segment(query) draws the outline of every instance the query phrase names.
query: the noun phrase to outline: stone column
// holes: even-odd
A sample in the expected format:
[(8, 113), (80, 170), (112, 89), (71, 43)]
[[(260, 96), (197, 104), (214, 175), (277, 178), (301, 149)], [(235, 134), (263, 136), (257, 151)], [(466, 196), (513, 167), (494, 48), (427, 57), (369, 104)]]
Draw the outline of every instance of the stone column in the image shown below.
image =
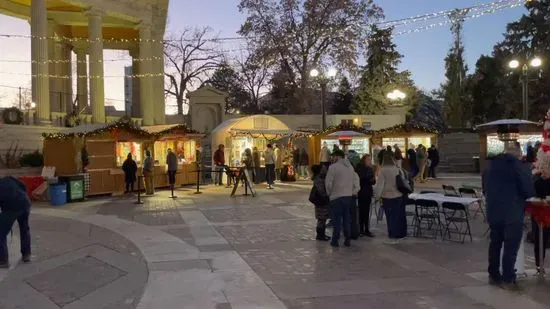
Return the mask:
[(139, 27), (139, 33), (140, 39), (139, 43), (140, 67), (139, 73), (140, 77), (139, 79), (140, 97), (140, 107), (143, 117), (143, 125), (147, 126), (154, 125), (155, 114), (154, 106), (152, 101), (153, 85), (153, 80), (151, 76), (152, 70), (151, 58), (152, 54), (151, 49), (151, 24), (142, 23)]
[(93, 8), (87, 11), (88, 19), (89, 44), (90, 64), (90, 99), (92, 114), (92, 123), (105, 123), (105, 101), (103, 51), (102, 18), (104, 14), (102, 11)]
[[(139, 118), (143, 118), (143, 115), (141, 111), (140, 102), (141, 104), (140, 97), (140, 82), (139, 78), (131, 78), (132, 88), (132, 117)], [(129, 52), (132, 57), (132, 74), (137, 76), (140, 72), (140, 68), (139, 53), (137, 50), (133, 50)]]
[(48, 62), (47, 11), (45, 4), (46, 0), (33, 0), (31, 3), (31, 45), (33, 61), (35, 62), (33, 76), (33, 86), (37, 89), (33, 89), (33, 99), (36, 104), (36, 116), (38, 123), (46, 125), (51, 124), (51, 120), (49, 96), (49, 77)]
[(83, 110), (87, 109), (88, 105), (88, 71), (87, 54), (85, 49), (79, 48), (75, 50), (77, 57), (77, 91), (78, 113), (82, 113)]
[(164, 55), (163, 34), (159, 30), (155, 36), (155, 42), (153, 42), (153, 69), (152, 71), (155, 75), (153, 79), (154, 88), (153, 95), (153, 100), (155, 111), (155, 124), (165, 124), (165, 113), (164, 74)]
[(73, 83), (72, 76), (72, 46), (64, 43), (62, 46), (62, 57), (61, 57), (64, 61), (62, 64), (62, 70), (63, 74), (69, 77), (62, 80), (62, 84), (63, 98), (65, 109), (67, 113), (73, 113), (73, 91), (72, 87)]

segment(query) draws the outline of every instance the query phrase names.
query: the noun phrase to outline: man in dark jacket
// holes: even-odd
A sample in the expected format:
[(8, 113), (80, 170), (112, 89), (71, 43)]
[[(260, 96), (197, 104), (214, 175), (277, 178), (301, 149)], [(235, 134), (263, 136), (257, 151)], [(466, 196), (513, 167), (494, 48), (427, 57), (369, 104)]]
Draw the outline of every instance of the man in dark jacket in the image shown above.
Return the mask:
[[(527, 166), (518, 159), (520, 154), (519, 150), (514, 146), (508, 146), (506, 153), (498, 155), (492, 159), (484, 172), (482, 181), (487, 203), (487, 218), (491, 229), (489, 251), (489, 284), (500, 285), (506, 289), (517, 289), (515, 269), (515, 264), (523, 233), (524, 211), (525, 200), (535, 195), (531, 174)], [(502, 275), (500, 271), (501, 249), (504, 245), (504, 250), (502, 256)]]
[(435, 145), (431, 145), (431, 146), (428, 150), (428, 159), (430, 163), (429, 167), (428, 176), (435, 179), (436, 177), (436, 168), (438, 165), (440, 160), (439, 153)]
[(7, 244), (7, 237), (12, 227), (13, 223), (17, 220), (19, 225), (22, 257), (23, 262), (30, 262), (31, 248), (29, 221), (30, 208), (31, 203), (27, 195), (25, 185), (13, 177), (4, 177), (0, 179), (0, 207), (1, 211), (0, 216), (0, 268), (9, 268), (9, 258)]
[(176, 175), (178, 168), (178, 159), (174, 152), (169, 147), (166, 159), (167, 171), (168, 176), (169, 184), (171, 188), (175, 188), (174, 187), (176, 180)]

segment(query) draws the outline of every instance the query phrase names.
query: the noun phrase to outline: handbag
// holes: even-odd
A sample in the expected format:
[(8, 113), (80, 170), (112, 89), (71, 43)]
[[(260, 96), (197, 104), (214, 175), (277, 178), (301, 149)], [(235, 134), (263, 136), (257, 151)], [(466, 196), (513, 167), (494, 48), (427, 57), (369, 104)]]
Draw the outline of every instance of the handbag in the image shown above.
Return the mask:
[(413, 192), (413, 189), (412, 189), (410, 184), (405, 178), (402, 171), (399, 171), (397, 175), (396, 176), (396, 184), (398, 191), (405, 195), (405, 194), (409, 194)]
[(313, 186), (310, 192), (309, 196), (309, 200), (313, 205), (317, 206), (328, 205), (330, 201), (328, 197), (329, 196), (324, 196), (320, 194), (319, 193), (315, 186)]

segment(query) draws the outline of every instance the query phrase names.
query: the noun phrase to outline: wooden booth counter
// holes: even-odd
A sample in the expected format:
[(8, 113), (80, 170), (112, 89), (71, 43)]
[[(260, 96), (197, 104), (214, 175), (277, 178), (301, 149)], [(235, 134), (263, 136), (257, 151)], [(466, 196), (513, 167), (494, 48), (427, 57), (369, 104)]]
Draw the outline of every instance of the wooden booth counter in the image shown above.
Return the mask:
[[(194, 184), (196, 177), (193, 172), (196, 168), (195, 159), (198, 140), (202, 135), (192, 132), (182, 125), (162, 126), (155, 126), (141, 129), (135, 127), (129, 122), (120, 121), (114, 123), (106, 124), (81, 126), (69, 129), (62, 133), (44, 134), (44, 165), (56, 167), (56, 176), (67, 176), (80, 173), (84, 168), (89, 175), (87, 196), (110, 194), (119, 194), (125, 191), (125, 177), (121, 167), (128, 154), (132, 155), (138, 166), (137, 175), (142, 175), (142, 166), (146, 150), (150, 150), (155, 162), (155, 187), (167, 187), (168, 183), (165, 164), (166, 156), (163, 151), (167, 137), (175, 143), (173, 147), (180, 160), (179, 169), (176, 179), (176, 185)], [(143, 188), (143, 184), (139, 185)]]

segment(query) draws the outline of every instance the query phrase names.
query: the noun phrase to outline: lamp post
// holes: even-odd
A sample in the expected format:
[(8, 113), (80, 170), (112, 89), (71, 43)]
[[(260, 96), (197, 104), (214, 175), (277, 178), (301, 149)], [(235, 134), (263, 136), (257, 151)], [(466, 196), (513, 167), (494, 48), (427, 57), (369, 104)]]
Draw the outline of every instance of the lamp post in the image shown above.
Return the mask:
[(406, 98), (406, 94), (403, 92), (397, 89), (396, 89), (387, 94), (387, 98), (391, 100), (392, 101), (398, 101), (402, 100)]
[(529, 92), (528, 88), (530, 79), (529, 78), (529, 67), (535, 68), (539, 68), (542, 64), (542, 60), (538, 57), (534, 57), (533, 59), (522, 64), (517, 60), (511, 60), (508, 65), (512, 69), (517, 69), (521, 64), (522, 74), (520, 80), (522, 87), (522, 97), (523, 115), (523, 119), (528, 120), (529, 114)]
[(322, 130), (326, 130), (326, 91), (327, 85), (330, 80), (336, 76), (337, 70), (331, 67), (326, 73), (322, 73), (316, 69), (312, 69), (310, 72), (310, 76), (318, 81), (320, 85), (321, 89), (321, 99), (322, 119)]

